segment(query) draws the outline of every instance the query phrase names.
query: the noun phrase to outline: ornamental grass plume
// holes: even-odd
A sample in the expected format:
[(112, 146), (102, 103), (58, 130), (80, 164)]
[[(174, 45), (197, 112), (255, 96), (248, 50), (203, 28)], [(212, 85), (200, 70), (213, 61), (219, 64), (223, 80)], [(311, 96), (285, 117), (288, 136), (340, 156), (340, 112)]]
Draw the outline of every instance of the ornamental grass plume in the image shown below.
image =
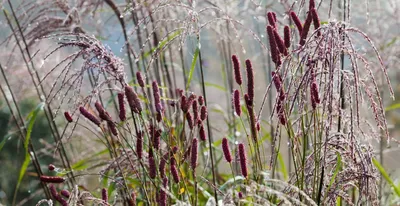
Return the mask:
[(111, 116), (109, 114), (104, 108), (101, 104), (100, 102), (96, 101), (95, 103), (95, 107), (99, 114), (99, 117), (103, 120), (109, 122), (107, 121), (112, 121)]
[[(235, 80), (238, 85), (242, 85), (242, 77), (240, 69), (240, 64), (237, 56), (236, 55), (232, 55), (232, 58), (233, 68)], [(200, 105), (202, 105), (201, 103)]]
[(63, 183), (65, 180), (65, 178), (57, 176), (49, 176), (41, 175), (40, 178), (41, 181), (45, 183)]
[(152, 83), (153, 95), (154, 99), (154, 103), (157, 113), (162, 113), (163, 111), (163, 107), (161, 102), (160, 91), (157, 81), (153, 81)]
[(66, 199), (70, 198), (71, 195), (69, 191), (65, 189), (64, 189), (60, 191), (60, 194), (66, 198), (68, 198)]
[(63, 206), (68, 206), (68, 202), (59, 195), (57, 191), (55, 186), (52, 184), (49, 185), (50, 192), (54, 199), (58, 202)]
[(187, 112), (186, 114), (186, 118), (188, 125), (191, 130), (193, 130), (194, 126), (194, 121), (193, 117), (190, 112)]
[(143, 155), (143, 138), (144, 132), (142, 131), (140, 131), (136, 133), (136, 151), (137, 157), (138, 159), (142, 159)]
[(193, 101), (192, 105), (193, 117), (194, 122), (194, 126), (196, 126), (198, 122), (197, 120), (201, 117), (199, 117), (199, 112), (198, 103), (197, 101)]
[(148, 155), (148, 159), (149, 171), (148, 169), (149, 176), (151, 179), (155, 179), (157, 175), (156, 163), (154, 157), (153, 151), (150, 147), (150, 150)]
[(272, 31), (274, 32), (275, 41), (277, 45), (278, 49), (280, 53), (286, 56), (288, 55), (288, 52), (285, 46), (284, 40), (281, 38), (277, 31), (277, 30)]
[(102, 200), (106, 203), (108, 203), (108, 198), (107, 189), (106, 188), (102, 188), (101, 192)]
[(198, 102), (200, 106), (203, 106), (204, 104), (204, 97), (203, 96), (199, 96), (198, 98)]
[(273, 12), (268, 12), (267, 14), (267, 18), (270, 25), (276, 30), (277, 30), (276, 18), (276, 14)]

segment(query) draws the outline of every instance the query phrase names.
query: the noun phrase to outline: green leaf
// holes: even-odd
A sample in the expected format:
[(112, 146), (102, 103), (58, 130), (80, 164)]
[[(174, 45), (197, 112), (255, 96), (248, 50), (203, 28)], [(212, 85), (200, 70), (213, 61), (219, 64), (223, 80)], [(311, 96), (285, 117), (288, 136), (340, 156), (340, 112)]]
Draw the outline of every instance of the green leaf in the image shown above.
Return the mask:
[(379, 162), (379, 161), (374, 158), (373, 157), (372, 161), (375, 166), (380, 172), (384, 178), (393, 189), (398, 197), (400, 197), (400, 189), (395, 185), (393, 181), (387, 173), (383, 167)]
[(287, 170), (285, 165), (284, 160), (280, 152), (278, 152), (278, 159), (280, 168), (280, 172), (283, 174), (284, 180), (288, 180), (288, 175)]
[(242, 184), (245, 179), (243, 176), (237, 176), (228, 180), (222, 185), (220, 186), (219, 190), (223, 191), (229, 187), (231, 187), (234, 183), (235, 185), (240, 184)]
[(385, 109), (386, 113), (388, 111), (395, 110), (400, 108), (400, 103), (396, 103), (398, 104), (394, 104), (387, 107)]
[(25, 174), (30, 162), (30, 156), (28, 146), (31, 138), (31, 134), (33, 129), (34, 124), (36, 120), (38, 113), (44, 109), (45, 103), (43, 102), (41, 102), (35, 109), (28, 114), (27, 119), (28, 123), (27, 132), (25, 136), (24, 146), (25, 150), (25, 158), (20, 170), (19, 176), (16, 188), (15, 187), (14, 198), (15, 199), (22, 180)]
[(213, 87), (222, 91), (225, 92), (227, 91), (226, 88), (217, 84), (212, 83), (208, 82), (205, 82), (205, 86), (212, 87)]
[(5, 136), (4, 135), (4, 139), (0, 142), (0, 153), (5, 144), (7, 140), (11, 140), (14, 136), (13, 135), (17, 132), (14, 132), (12, 133)]
[(144, 54), (142, 58), (146, 58), (152, 54), (156, 51), (158, 50), (162, 50), (163, 48), (167, 43), (175, 38), (181, 34), (182, 30), (178, 30), (170, 34), (167, 38), (160, 42), (159, 43), (157, 47), (153, 48), (149, 51)]
[[(337, 153), (337, 161), (335, 171), (332, 176), (330, 180), (329, 184), (326, 191), (329, 191), (336, 178), (337, 175), (341, 169), (342, 165), (341, 158), (341, 156), (337, 151), (336, 155)], [(324, 200), (325, 200), (327, 196), (325, 194)]]
[[(189, 87), (192, 79), (193, 75), (197, 60), (198, 57), (200, 52), (200, 43), (198, 40), (197, 45), (192, 61), (190, 70), (187, 83), (186, 89), (187, 91)], [(201, 62), (200, 63), (201, 65)]]

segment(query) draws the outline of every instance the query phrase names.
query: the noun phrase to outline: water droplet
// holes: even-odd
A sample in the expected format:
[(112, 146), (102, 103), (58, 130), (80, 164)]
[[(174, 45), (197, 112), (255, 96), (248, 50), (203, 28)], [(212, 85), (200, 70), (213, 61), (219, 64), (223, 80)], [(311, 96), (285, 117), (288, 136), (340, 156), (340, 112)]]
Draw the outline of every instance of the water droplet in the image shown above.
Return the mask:
[(242, 134), (238, 131), (236, 131), (235, 133), (235, 137), (236, 135), (237, 137), (241, 135)]

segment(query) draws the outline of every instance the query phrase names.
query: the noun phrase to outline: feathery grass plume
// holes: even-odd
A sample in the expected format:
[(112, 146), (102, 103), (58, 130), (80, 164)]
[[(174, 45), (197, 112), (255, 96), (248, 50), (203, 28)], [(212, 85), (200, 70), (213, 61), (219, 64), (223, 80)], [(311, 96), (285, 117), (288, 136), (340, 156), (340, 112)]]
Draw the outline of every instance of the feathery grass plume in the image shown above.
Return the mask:
[(186, 114), (186, 118), (188, 125), (191, 130), (193, 130), (194, 124), (193, 116), (192, 116), (190, 112), (187, 112)]
[(53, 164), (49, 164), (48, 167), (49, 172), (50, 171), (54, 171), (55, 170), (55, 166)]
[(270, 47), (270, 52), (272, 60), (277, 66), (281, 64), (281, 62), (278, 50), (276, 41), (274, 35), (274, 30), (272, 26), (268, 25), (267, 27), (267, 31)]
[(49, 176), (41, 175), (40, 178), (41, 181), (47, 183), (62, 183), (66, 180), (62, 177), (54, 176)]
[(191, 159), (190, 163), (192, 170), (195, 170), (197, 166), (198, 154), (198, 142), (197, 138), (193, 138), (191, 148), (191, 154), (190, 161)]
[(49, 185), (50, 192), (54, 199), (59, 202), (62, 206), (68, 206), (68, 205), (67, 201), (62, 198), (58, 193), (54, 185), (52, 184)]
[(106, 188), (102, 188), (101, 192), (102, 198), (102, 200), (105, 202), (103, 203), (108, 203), (108, 198), (107, 189)]
[(272, 31), (274, 32), (275, 41), (277, 45), (278, 49), (280, 53), (286, 56), (288, 55), (288, 52), (285, 46), (285, 42), (284, 41), (280, 36), (277, 31), (277, 30)]
[(140, 87), (144, 88), (145, 87), (145, 83), (142, 75), (141, 72), (137, 71), (139, 72), (136, 72), (136, 78), (138, 83)]
[[(313, 14), (312, 15), (314, 27), (315, 31), (316, 30), (320, 27), (320, 22), (317, 11), (315, 8), (313, 8), (309, 11)], [(318, 31), (318, 35), (320, 35), (320, 31)]]
[(305, 44), (306, 40), (310, 27), (312, 20), (313, 22), (312, 12), (308, 12), (307, 17), (303, 26), (303, 28), (300, 38), (299, 44), (302, 46)]
[(240, 63), (237, 56), (236, 55), (232, 55), (232, 61), (234, 70), (234, 74), (235, 80), (238, 85), (242, 85), (242, 77), (240, 69)]
[(230, 163), (232, 162), (232, 158), (230, 150), (229, 145), (228, 139), (224, 137), (222, 140), (222, 148), (224, 156), (227, 162)]
[(192, 105), (193, 117), (194, 121), (194, 125), (195, 127), (198, 123), (198, 121), (197, 121), (199, 118), (198, 103), (197, 101), (193, 101)]
[(128, 103), (130, 107), (131, 111), (138, 114), (141, 113), (142, 109), (142, 108), (139, 97), (133, 89), (133, 88), (128, 85), (126, 85), (125, 88), (125, 93)]
[(64, 116), (66, 120), (70, 123), (74, 121), (73, 120), (72, 117), (68, 111), (66, 111), (65, 113), (64, 111)]
[(170, 171), (174, 180), (175, 183), (179, 183), (180, 181), (180, 179), (178, 171), (176, 164), (176, 161), (174, 157), (171, 157), (170, 162)]
[(99, 117), (103, 120), (104, 120), (108, 122), (108, 121), (112, 121), (111, 117), (110, 116), (107, 111), (106, 112), (103, 106), (102, 106), (100, 102), (96, 101), (95, 103), (95, 107), (99, 114)]
[(276, 18), (276, 14), (273, 12), (268, 12), (267, 14), (267, 18), (270, 25), (275, 29), (277, 29)]
[(164, 177), (162, 181), (162, 185), (163, 187), (160, 192), (159, 199), (159, 205), (162, 206), (166, 206), (167, 204), (167, 194), (166, 190), (167, 192), (168, 182), (168, 178), (166, 177)]
[(208, 113), (207, 115), (207, 108), (204, 104), (201, 108), (200, 113), (200, 119), (203, 121), (205, 121), (207, 117)]
[(144, 132), (142, 131), (138, 131), (136, 137), (136, 151), (137, 157), (138, 159), (142, 159), (143, 153), (143, 138)]
[(200, 140), (205, 141), (206, 141), (206, 135), (204, 126), (202, 122), (200, 120), (199, 125), (199, 134)]
[(289, 48), (290, 46), (290, 27), (286, 25), (284, 28), (284, 43), (286, 48)]
[(79, 107), (79, 109), (82, 115), (89, 120), (98, 126), (100, 126), (101, 122), (92, 114), (83, 107), (81, 107), (83, 106)]
[(149, 172), (148, 170), (149, 176), (152, 180), (153, 179), (156, 177), (157, 173), (156, 165), (154, 157), (153, 151), (150, 147), (150, 150), (148, 154), (148, 158)]
[(241, 112), (242, 112), (240, 104), (240, 95), (239, 90), (235, 89), (233, 95), (233, 103), (235, 111), (237, 116), (241, 116)]
[(125, 121), (126, 119), (126, 111), (124, 101), (124, 93), (120, 92), (119, 92), (117, 96), (118, 97), (119, 113), (119, 117), (121, 121)]
[(240, 161), (241, 171), (242, 175), (246, 178), (248, 177), (247, 162), (246, 153), (245, 148), (243, 143), (240, 143), (238, 146), (239, 155)]
[(251, 101), (253, 102), (254, 98), (254, 85), (255, 87), (254, 78), (254, 73), (251, 62), (248, 58), (246, 61), (247, 83), (247, 87), (248, 93), (247, 93)]
[(64, 189), (60, 191), (60, 194), (65, 197), (68, 198), (70, 197), (70, 192), (68, 190)]
[(162, 103), (161, 105), (160, 91), (157, 81), (153, 81), (152, 83), (153, 95), (155, 102), (154, 102), (156, 110), (159, 114), (160, 113), (163, 111)]
[(198, 102), (200, 106), (203, 106), (204, 102), (204, 97), (203, 96), (199, 96), (198, 98)]
[(303, 26), (300, 19), (299, 18), (294, 11), (291, 11), (290, 14), (291, 17), (298, 30), (299, 34), (299, 36), (301, 36), (303, 28)]

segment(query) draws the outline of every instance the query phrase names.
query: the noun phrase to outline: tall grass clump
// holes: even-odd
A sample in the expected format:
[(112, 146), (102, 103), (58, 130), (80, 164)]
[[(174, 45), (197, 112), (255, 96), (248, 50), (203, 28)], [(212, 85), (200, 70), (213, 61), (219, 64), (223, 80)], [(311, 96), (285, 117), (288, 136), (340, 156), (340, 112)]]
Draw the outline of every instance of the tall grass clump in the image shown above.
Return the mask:
[[(36, 204), (86, 205), (326, 205), (380, 205), (379, 172), (385, 174), (376, 161), (376, 153), (369, 140), (391, 140), (381, 90), (394, 97), (384, 58), (366, 32), (352, 26), (350, 19), (350, 3), (345, 1), (336, 8), (332, 3), (309, 1), (280, 3), (279, 12), (270, 6), (251, 1), (112, 1), (23, 1), (16, 9), (13, 2), (7, 1), (3, 11), (11, 32), (3, 43), (12, 45), (21, 54), (41, 106), (25, 120), (18, 110), (18, 105), (4, 68), (0, 67), (7, 84), (1, 84), (1, 90), (25, 148), (26, 157), (21, 168), (12, 204), (17, 204), (18, 192), (32, 160), (36, 182), (41, 185), (35, 194), (43, 200)], [(46, 149), (51, 151), (54, 162), (44, 165), (37, 153), (40, 147), (33, 147), (30, 135), (37, 113), (44, 111), (54, 141), (46, 142)], [(247, 15), (252, 15), (258, 22), (254, 28), (246, 24)], [(216, 47), (218, 54), (209, 54), (207, 49)], [(340, 20), (333, 18), (332, 12), (341, 13)], [(46, 44), (45, 49), (38, 49), (41, 43)], [(115, 52), (115, 44), (120, 50)]]

